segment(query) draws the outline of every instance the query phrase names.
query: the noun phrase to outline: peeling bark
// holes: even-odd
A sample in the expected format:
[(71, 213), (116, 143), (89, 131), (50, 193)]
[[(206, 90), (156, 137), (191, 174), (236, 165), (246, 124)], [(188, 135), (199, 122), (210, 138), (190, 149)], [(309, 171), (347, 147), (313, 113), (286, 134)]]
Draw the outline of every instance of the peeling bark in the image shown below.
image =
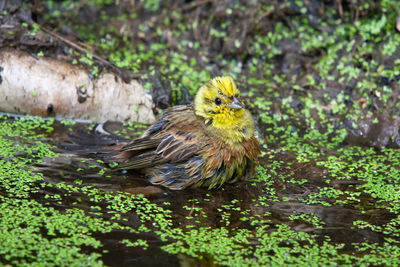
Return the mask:
[(145, 122), (149, 123), (154, 121), (155, 117), (152, 110), (153, 105), (151, 97), (136, 80), (126, 83), (115, 74), (104, 71), (96, 78), (92, 79), (88, 71), (81, 67), (55, 59), (36, 57), (24, 52), (4, 48), (0, 53), (0, 111), (43, 116), (53, 116), (59, 118), (71, 118), (90, 119), (95, 121), (110, 120)]

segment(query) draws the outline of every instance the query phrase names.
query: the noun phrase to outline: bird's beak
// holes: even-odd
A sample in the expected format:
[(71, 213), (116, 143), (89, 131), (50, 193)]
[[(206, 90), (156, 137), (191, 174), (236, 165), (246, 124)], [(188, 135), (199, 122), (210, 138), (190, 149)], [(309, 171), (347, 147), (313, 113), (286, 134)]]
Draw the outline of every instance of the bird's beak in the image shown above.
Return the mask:
[(230, 108), (235, 109), (240, 109), (244, 108), (244, 106), (242, 102), (241, 103), (235, 96), (231, 104), (227, 106)]

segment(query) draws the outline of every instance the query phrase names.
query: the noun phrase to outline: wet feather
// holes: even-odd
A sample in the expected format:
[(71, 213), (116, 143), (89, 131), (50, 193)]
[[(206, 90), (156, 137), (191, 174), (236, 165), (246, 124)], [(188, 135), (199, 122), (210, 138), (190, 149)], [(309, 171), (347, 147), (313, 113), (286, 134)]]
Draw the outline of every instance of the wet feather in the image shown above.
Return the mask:
[(196, 96), (194, 105), (185, 105), (172, 107), (165, 112), (158, 122), (149, 127), (142, 137), (135, 139), (118, 150), (114, 158), (120, 162), (118, 168), (127, 169), (138, 169), (143, 170), (153, 184), (161, 185), (174, 190), (179, 190), (191, 186), (197, 187), (201, 186), (210, 188), (218, 187), (227, 182), (234, 182), (252, 173), (260, 151), (258, 143), (254, 135), (254, 126), (250, 112), (243, 108), (239, 98), (239, 92), (231, 77), (217, 77), (200, 88)]

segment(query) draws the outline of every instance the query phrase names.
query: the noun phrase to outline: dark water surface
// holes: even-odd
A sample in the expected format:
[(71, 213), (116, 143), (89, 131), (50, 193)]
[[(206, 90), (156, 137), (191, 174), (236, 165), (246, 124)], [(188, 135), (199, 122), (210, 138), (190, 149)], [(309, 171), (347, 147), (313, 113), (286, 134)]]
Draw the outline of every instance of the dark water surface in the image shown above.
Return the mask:
[[(229, 75), (234, 78), (249, 109), (256, 118), (262, 151), (256, 175), (251, 179), (212, 190), (192, 189), (173, 191), (152, 185), (139, 173), (114, 171), (94, 153), (95, 148), (119, 140), (116, 136), (137, 136), (145, 127), (114, 124), (107, 125), (120, 132), (110, 137), (82, 133), (91, 131), (92, 126), (23, 118), (11, 118), (0, 113), (0, 245), (0, 264), (26, 265), (117, 266), (238, 266), (333, 265), (356, 266), (363, 265), (400, 266), (400, 123), (400, 74), (399, 1), (384, 0), (376, 1), (275, 1), (24, 1), (2, 1), (0, 38), (3, 47), (26, 50), (34, 57), (45, 56), (85, 65), (94, 78), (110, 65), (117, 75), (136, 78), (152, 95), (156, 112), (173, 105), (189, 103), (200, 85), (218, 75)], [(72, 139), (81, 144), (64, 149), (62, 145)], [(105, 63), (88, 54), (88, 50), (110, 62)], [(71, 42), (62, 42), (49, 32), (57, 33)], [(0, 82), (6, 79), (4, 70), (0, 65)], [(41, 32), (39, 25), (50, 30)]]
[[(286, 225), (294, 231), (310, 234), (317, 245), (326, 242), (339, 246), (338, 253), (361, 257), (369, 253), (356, 247), (364, 242), (383, 245), (388, 234), (368, 228), (361, 229), (353, 223), (360, 220), (370, 225), (381, 226), (390, 222), (397, 214), (377, 205), (376, 200), (357, 187), (367, 182), (356, 179), (335, 179), (330, 177), (331, 181), (327, 185), (326, 180), (330, 175), (327, 169), (319, 166), (314, 161), (302, 162), (298, 161), (292, 152), (273, 151), (273, 161), (270, 152), (260, 160), (260, 165), (274, 170), (267, 178), (258, 178), (256, 182), (243, 181), (214, 190), (201, 189), (190, 189), (175, 191), (152, 185), (140, 174), (130, 171), (126, 173), (109, 169), (106, 164), (101, 163), (95, 154), (79, 153), (59, 148), (55, 149), (60, 153), (59, 157), (36, 164), (38, 172), (43, 173), (45, 183), (56, 185), (62, 183), (79, 187), (90, 186), (97, 189), (101, 192), (137, 194), (142, 194), (149, 202), (170, 211), (171, 229), (181, 229), (183, 232), (201, 227), (210, 227), (210, 229), (226, 229), (230, 235), (244, 229), (254, 232), (262, 226), (266, 234), (274, 235), (279, 225)], [(150, 230), (134, 233), (128, 230), (116, 229), (106, 233), (93, 233), (93, 237), (102, 242), (101, 259), (105, 264), (113, 266), (131, 265), (144, 266), (213, 266), (214, 252), (205, 252), (199, 249), (198, 257), (192, 257), (185, 253), (169, 253), (160, 248), (172, 241), (173, 235), (164, 240), (160, 236), (158, 227), (152, 228), (150, 219), (145, 222), (135, 209), (130, 210), (116, 219), (112, 217), (117, 213), (108, 207), (109, 202), (100, 195), (96, 201), (90, 195), (80, 192), (66, 194), (66, 190), (55, 187), (47, 188), (33, 195), (34, 200), (48, 203), (61, 212), (73, 208), (83, 209), (88, 216), (99, 217), (108, 221), (114, 221), (123, 226), (138, 230), (142, 224), (149, 225)], [(81, 129), (86, 129), (86, 125), (75, 125), (72, 130), (58, 124), (48, 140), (52, 144), (59, 144), (70, 140), (70, 134), (79, 133)], [(129, 247), (120, 243), (123, 239), (135, 240), (139, 239), (146, 240), (148, 245), (146, 250), (140, 247)], [(43, 197), (48, 194), (60, 194), (63, 200), (51, 202)], [(248, 240), (250, 246), (258, 247), (263, 246), (254, 236)], [(320, 193), (322, 188), (329, 188), (335, 190), (336, 194)], [(350, 192), (359, 193), (355, 201), (348, 197)], [(280, 246), (290, 248), (293, 244), (279, 241)], [(196, 250), (196, 242), (182, 245)], [(100, 251), (89, 247), (83, 247), (83, 252)], [(304, 253), (300, 251), (290, 255), (295, 257)], [(270, 251), (270, 257), (274, 256), (276, 252)], [(300, 246), (308, 242), (299, 241)], [(105, 173), (98, 174), (105, 167)], [(314, 198), (309, 197), (316, 194), (320, 194)], [(99, 206), (101, 210), (92, 209)]]

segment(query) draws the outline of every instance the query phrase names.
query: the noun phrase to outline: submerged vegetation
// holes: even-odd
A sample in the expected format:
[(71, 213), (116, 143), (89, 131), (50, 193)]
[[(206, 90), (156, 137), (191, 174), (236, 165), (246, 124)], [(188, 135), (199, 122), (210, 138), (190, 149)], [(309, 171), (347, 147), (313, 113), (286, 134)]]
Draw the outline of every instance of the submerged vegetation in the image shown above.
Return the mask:
[[(90, 54), (96, 52), (117, 66), (141, 75), (141, 81), (153, 96), (157, 112), (168, 106), (189, 102), (200, 85), (216, 75), (230, 75), (234, 77), (258, 123), (259, 138), (263, 148), (256, 176), (252, 179), (213, 190), (196, 189), (175, 192), (151, 186), (141, 176), (134, 173), (114, 173), (100, 160), (70, 153), (56, 147), (65, 134), (85, 126), (49, 119), (0, 117), (0, 210), (1, 240), (0, 260), (1, 264), (28, 265), (39, 263), (49, 265), (81, 265), (162, 264), (176, 265), (184, 263), (261, 266), (268, 264), (347, 265), (380, 265), (395, 266), (400, 264), (400, 155), (399, 151), (400, 61), (399, 2), (386, 0), (332, 1), (140, 1), (134, 5), (132, 1), (93, 0), (89, 1), (43, 1), (36, 5), (25, 3), (19, 8), (7, 5), (1, 18), (29, 9), (38, 24), (55, 30), (91, 49), (84, 53), (57, 41), (43, 38), (30, 42), (28, 37), (43, 34), (39, 27), (22, 22), (20, 31), (0, 30), (4, 46), (19, 42), (41, 56), (61, 55), (72, 63), (85, 64), (97, 76), (103, 66)], [(143, 125), (126, 124), (117, 134), (129, 138), (143, 131)]]

